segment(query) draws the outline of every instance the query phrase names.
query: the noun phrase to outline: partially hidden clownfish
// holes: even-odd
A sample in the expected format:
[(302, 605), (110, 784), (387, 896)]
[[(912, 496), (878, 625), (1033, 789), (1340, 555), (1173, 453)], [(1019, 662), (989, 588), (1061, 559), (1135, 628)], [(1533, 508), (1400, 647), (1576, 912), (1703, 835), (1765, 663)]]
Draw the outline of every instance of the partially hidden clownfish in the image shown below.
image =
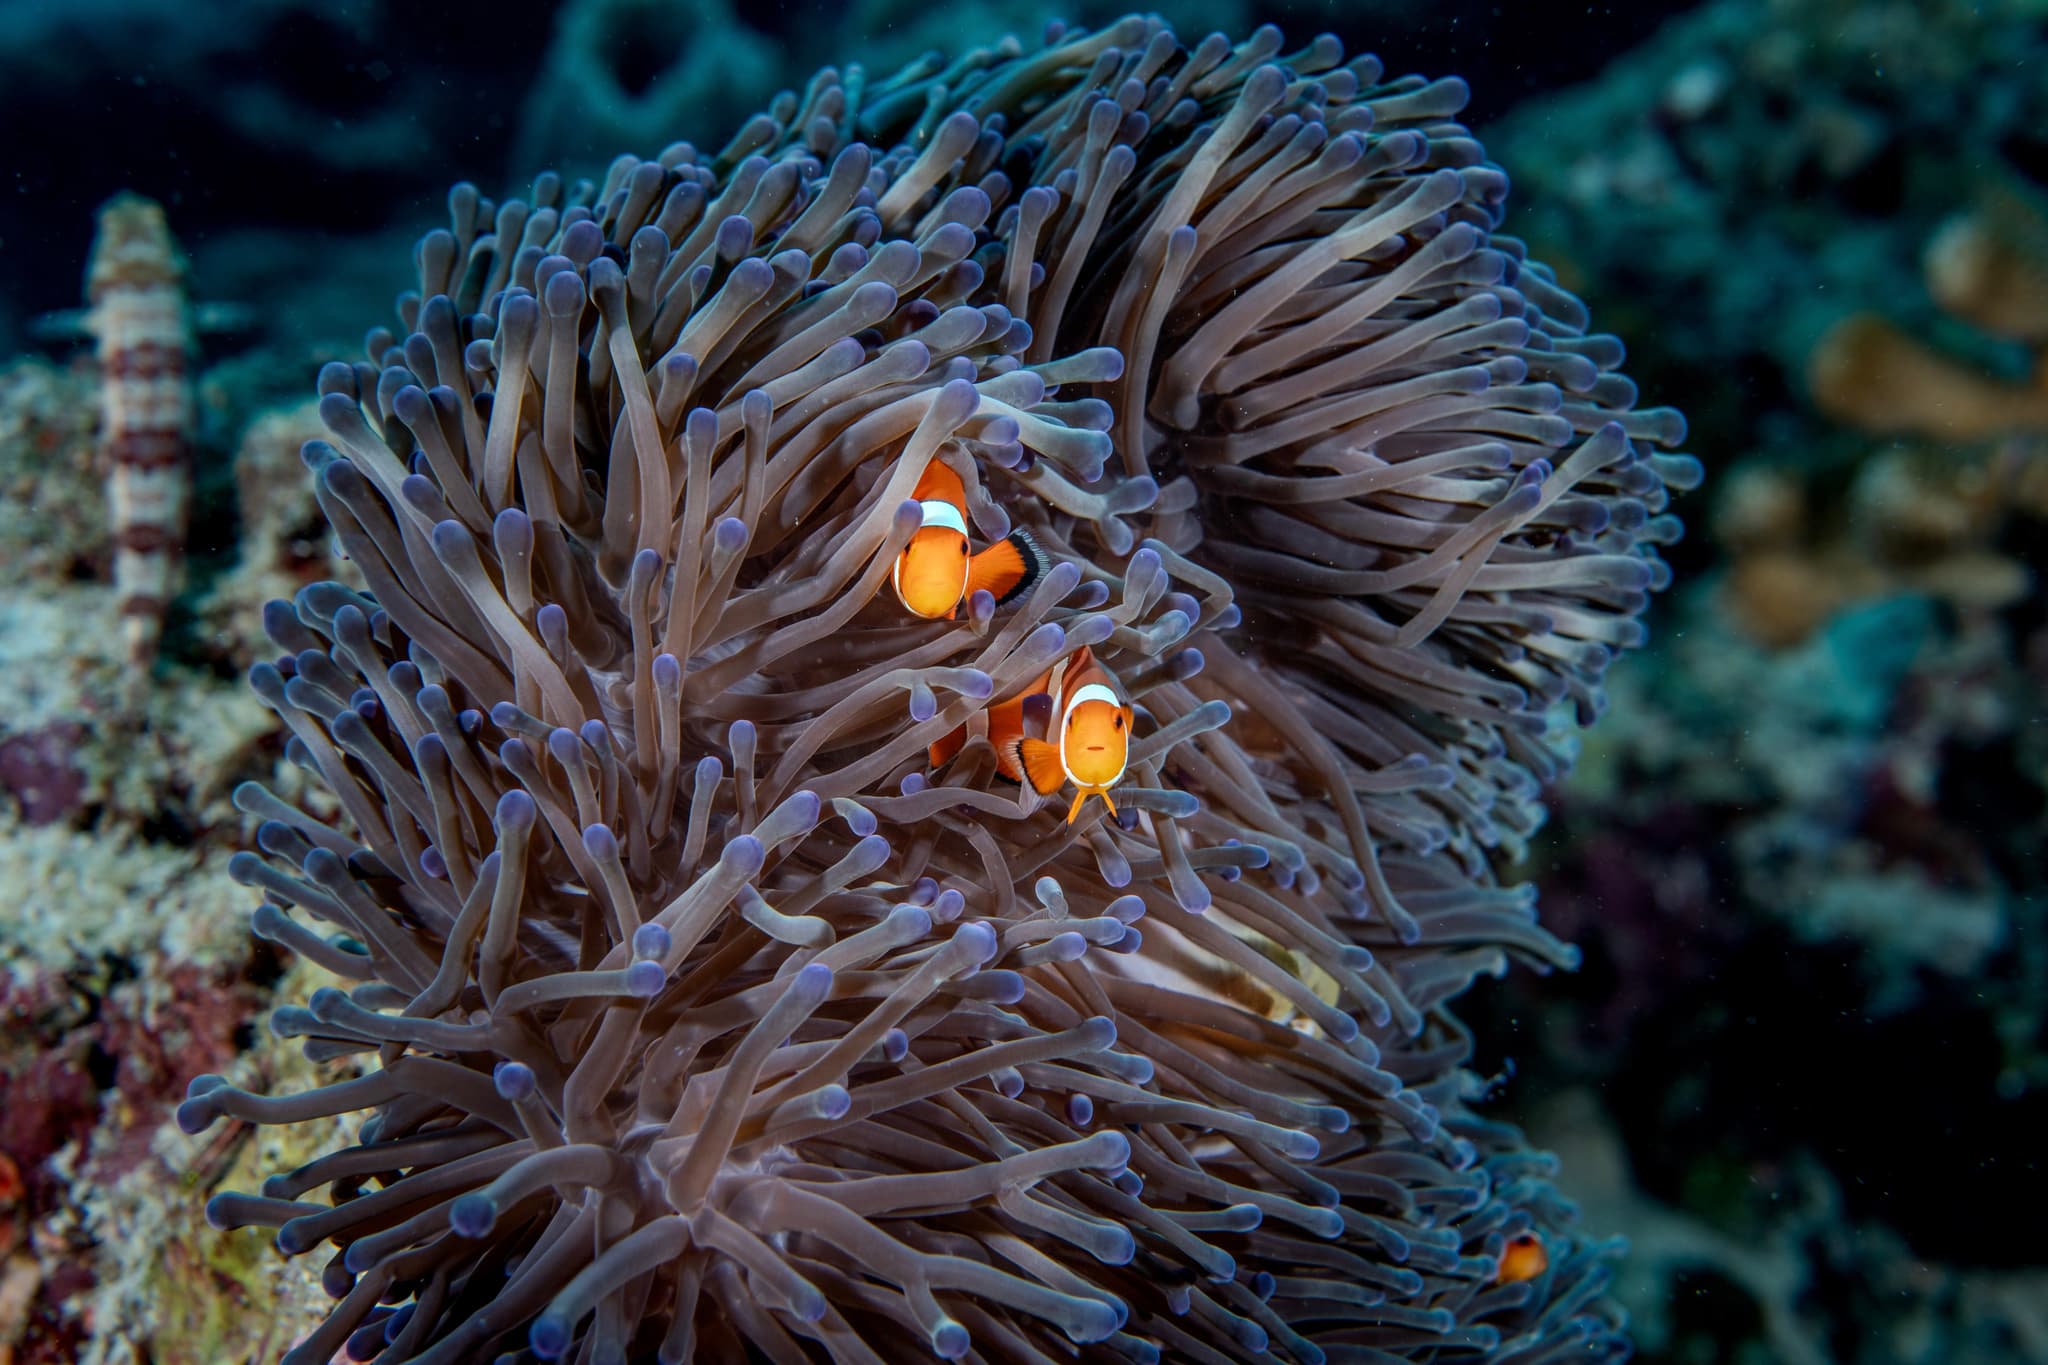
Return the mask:
[(1541, 1275), (1548, 1267), (1548, 1253), (1541, 1238), (1532, 1232), (1524, 1232), (1509, 1241), (1502, 1253), (1496, 1277), (1498, 1283), (1515, 1283), (1533, 1279)]
[(987, 590), (1002, 605), (1026, 592), (1051, 567), (1047, 555), (1026, 532), (1020, 529), (979, 553), (970, 553), (965, 491), (961, 478), (941, 462), (931, 462), (912, 493), (921, 507), (922, 523), (896, 561), (891, 579), (900, 602), (915, 615), (928, 619), (953, 619), (961, 603), (978, 590)]
[[(1114, 815), (1116, 808), (1108, 793), (1123, 778), (1127, 766), (1134, 711), (1087, 646), (1082, 646), (1015, 696), (987, 709), (987, 736), (996, 753), (998, 773), (1012, 781), (1027, 782), (1039, 795), (1050, 795), (1071, 781), (1078, 790), (1068, 813), (1067, 823), (1076, 821), (1089, 795), (1099, 797)], [(1025, 702), (1036, 693), (1051, 697), (1054, 740), (1042, 740), (1026, 734)], [(964, 726), (930, 747), (932, 767), (941, 767), (963, 748), (967, 733)]]

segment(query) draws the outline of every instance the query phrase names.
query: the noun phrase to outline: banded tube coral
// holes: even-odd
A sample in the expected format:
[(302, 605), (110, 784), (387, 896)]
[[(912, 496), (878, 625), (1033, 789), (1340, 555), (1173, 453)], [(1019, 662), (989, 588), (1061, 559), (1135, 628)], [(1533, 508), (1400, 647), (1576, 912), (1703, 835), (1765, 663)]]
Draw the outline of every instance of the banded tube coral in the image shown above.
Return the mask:
[[(1472, 1113), (1467, 1037), (1446, 1006), (1477, 974), (1572, 961), (1498, 872), (1534, 824), (1557, 702), (1597, 713), (1600, 678), (1662, 574), (1666, 487), (1694, 477), (1673, 413), (1635, 408), (1617, 344), (1496, 226), (1507, 182), (1454, 119), (1462, 85), (1391, 79), (1325, 37), (1287, 56), (1275, 31), (1184, 46), (1155, 18), (868, 75), (827, 69), (710, 152), (685, 144), (497, 204), (458, 186), (391, 329), (319, 377), (330, 441), (306, 449), (322, 504), (370, 591), (315, 586), (265, 616), (282, 656), (252, 680), (290, 728), (289, 757), (340, 799), (339, 827), (251, 785), (237, 799), (261, 824), (236, 873), (262, 892), (254, 929), (342, 978), (273, 1025), (348, 1071), (311, 1093), (264, 1096), (201, 1077), (178, 1114), (186, 1129), (373, 1111), (356, 1143), (209, 1206), (220, 1226), (271, 1226), (286, 1254), (321, 1254), (334, 1309), (288, 1361), (651, 1360), (1562, 1360), (1625, 1352), (1601, 1245), (1581, 1237), (1519, 1133)], [(1113, 814), (1003, 782), (987, 721), (1025, 692), (1082, 645), (1133, 708), (1136, 734)], [(893, 566), (928, 514), (911, 495), (935, 463), (957, 478), (976, 544), (1025, 528), (1052, 565), (1007, 606), (978, 590), (952, 619), (919, 619), (888, 589)], [(929, 746), (965, 729), (959, 756), (934, 770)]]

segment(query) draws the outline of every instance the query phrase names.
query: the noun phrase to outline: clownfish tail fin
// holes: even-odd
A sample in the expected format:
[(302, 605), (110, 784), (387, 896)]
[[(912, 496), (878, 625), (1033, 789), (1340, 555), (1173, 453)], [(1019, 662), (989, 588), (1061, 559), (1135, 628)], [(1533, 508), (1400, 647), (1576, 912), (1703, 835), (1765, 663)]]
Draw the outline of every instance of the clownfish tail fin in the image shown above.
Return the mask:
[(1065, 773), (1060, 760), (1060, 751), (1057, 745), (1032, 738), (1020, 738), (1011, 741), (1006, 747), (1008, 755), (1025, 782), (1039, 795), (1048, 795), (1058, 790), (1065, 783)]
[(998, 597), (998, 605), (1004, 605), (1019, 598), (1037, 584), (1052, 567), (1052, 559), (1028, 532), (1020, 528), (1012, 531), (1005, 540), (1017, 550), (1023, 565), (1023, 576)]

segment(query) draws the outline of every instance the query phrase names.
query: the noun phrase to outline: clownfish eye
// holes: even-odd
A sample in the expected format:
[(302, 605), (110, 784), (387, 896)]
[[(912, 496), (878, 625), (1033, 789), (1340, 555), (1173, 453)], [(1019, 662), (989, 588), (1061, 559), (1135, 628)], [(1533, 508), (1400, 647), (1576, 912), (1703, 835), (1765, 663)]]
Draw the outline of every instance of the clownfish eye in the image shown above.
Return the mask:
[(1125, 724), (1122, 717), (1119, 715), (1114, 718), (1113, 724), (1116, 729), (1121, 730)]

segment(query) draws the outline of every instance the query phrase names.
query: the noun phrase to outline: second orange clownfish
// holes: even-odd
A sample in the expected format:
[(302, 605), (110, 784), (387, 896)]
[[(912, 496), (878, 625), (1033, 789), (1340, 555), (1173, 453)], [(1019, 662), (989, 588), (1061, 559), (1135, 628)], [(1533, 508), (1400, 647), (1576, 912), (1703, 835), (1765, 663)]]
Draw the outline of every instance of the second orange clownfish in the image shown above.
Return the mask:
[[(1084, 644), (1014, 697), (990, 707), (986, 713), (989, 739), (996, 752), (998, 773), (1012, 781), (1027, 782), (1039, 795), (1051, 795), (1071, 781), (1077, 790), (1066, 820), (1073, 824), (1090, 796), (1099, 797), (1114, 815), (1117, 809), (1108, 792), (1125, 777), (1134, 713), (1112, 678)], [(1052, 699), (1052, 739), (1042, 740), (1025, 734), (1025, 701), (1035, 694), (1046, 694)], [(966, 729), (962, 727), (931, 746), (929, 756), (933, 768), (943, 766), (966, 744)]]
[(1549, 1263), (1548, 1252), (1541, 1238), (1532, 1232), (1523, 1232), (1508, 1242), (1502, 1254), (1496, 1275), (1497, 1283), (1516, 1283), (1533, 1279), (1545, 1272)]
[(915, 615), (928, 619), (953, 619), (962, 602), (978, 590), (988, 590), (1000, 605), (1012, 600), (1030, 588), (1050, 568), (1046, 554), (1026, 532), (1019, 530), (979, 553), (970, 553), (964, 484), (958, 475), (936, 460), (927, 467), (913, 493), (922, 510), (922, 522), (894, 566), (892, 582), (900, 602)]

